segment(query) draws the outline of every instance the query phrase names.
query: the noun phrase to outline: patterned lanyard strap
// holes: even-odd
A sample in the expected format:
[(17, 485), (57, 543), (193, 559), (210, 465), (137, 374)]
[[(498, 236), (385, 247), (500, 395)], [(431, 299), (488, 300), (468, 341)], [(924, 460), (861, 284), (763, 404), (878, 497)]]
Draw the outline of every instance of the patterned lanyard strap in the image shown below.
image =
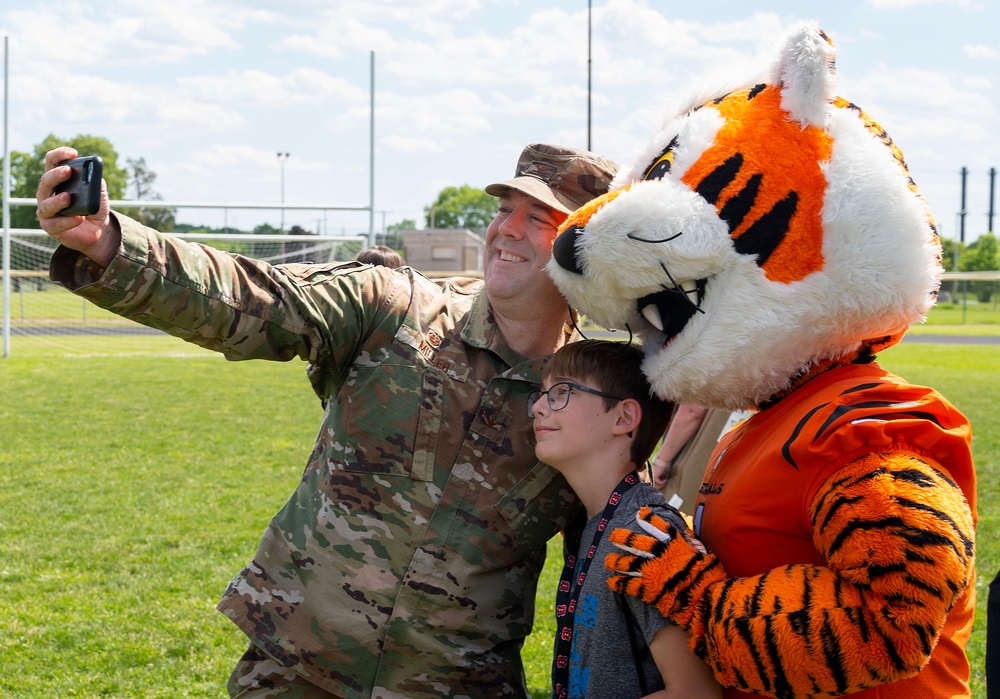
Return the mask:
[(599, 521), (591, 544), (577, 572), (577, 557), (575, 553), (579, 551), (584, 527), (576, 528), (572, 533), (567, 531), (567, 553), (556, 597), (556, 614), (557, 630), (555, 644), (555, 655), (552, 672), (552, 683), (553, 699), (567, 699), (569, 684), (569, 660), (572, 647), (574, 620), (579, 594), (607, 525), (621, 501), (624, 494), (639, 482), (638, 472), (633, 471), (618, 484), (611, 495)]

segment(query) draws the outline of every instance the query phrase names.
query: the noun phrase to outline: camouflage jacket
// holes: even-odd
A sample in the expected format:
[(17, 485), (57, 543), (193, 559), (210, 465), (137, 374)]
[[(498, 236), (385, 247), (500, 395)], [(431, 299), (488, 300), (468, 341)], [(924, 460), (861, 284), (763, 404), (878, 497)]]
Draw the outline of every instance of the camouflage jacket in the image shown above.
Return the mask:
[(118, 255), (105, 270), (63, 247), (53, 257), (51, 276), (101, 307), (236, 359), (307, 360), (310, 380), (326, 407), (322, 425), (298, 487), (267, 528), (252, 562), (232, 580), (218, 607), (272, 657), (319, 686), (341, 697), (527, 696), (519, 650), (533, 622), (535, 592), (547, 542), (573, 516), (577, 501), (561, 476), (535, 459), (525, 399), (537, 386), (544, 360), (522, 361), (503, 344), (479, 280), (455, 279), (432, 282), (416, 272), (353, 264), (274, 266), (164, 236), (118, 215), (124, 241)]

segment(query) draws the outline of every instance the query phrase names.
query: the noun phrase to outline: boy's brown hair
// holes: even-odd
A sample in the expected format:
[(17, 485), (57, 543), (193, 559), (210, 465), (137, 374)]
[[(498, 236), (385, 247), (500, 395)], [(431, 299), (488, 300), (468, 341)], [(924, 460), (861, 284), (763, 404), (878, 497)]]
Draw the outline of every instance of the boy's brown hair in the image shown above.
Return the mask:
[[(632, 442), (630, 456), (635, 466), (642, 467), (652, 453), (663, 434), (674, 408), (673, 404), (654, 396), (641, 367), (644, 355), (640, 347), (622, 342), (595, 340), (583, 340), (565, 346), (558, 350), (549, 361), (544, 370), (543, 379), (554, 377), (571, 377), (586, 383), (591, 387), (620, 398), (632, 398), (639, 402), (642, 412), (641, 420)], [(606, 410), (610, 410), (617, 403), (613, 399), (603, 398)]]
[(394, 269), (404, 266), (405, 262), (400, 254), (392, 248), (382, 245), (376, 245), (359, 252), (354, 259), (357, 261), (377, 266), (386, 266)]

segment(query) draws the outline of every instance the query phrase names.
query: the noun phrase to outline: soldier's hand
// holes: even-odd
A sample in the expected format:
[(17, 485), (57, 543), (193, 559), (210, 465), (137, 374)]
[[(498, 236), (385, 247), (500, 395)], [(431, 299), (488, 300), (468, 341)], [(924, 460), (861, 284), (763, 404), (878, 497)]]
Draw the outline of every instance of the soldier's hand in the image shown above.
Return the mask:
[(106, 183), (102, 178), (101, 187), (100, 208), (96, 214), (89, 216), (60, 216), (59, 212), (70, 204), (70, 193), (55, 194), (55, 187), (70, 177), (70, 168), (58, 164), (77, 157), (77, 150), (64, 146), (49, 151), (45, 157), (45, 171), (40, 180), (36, 194), (38, 218), (42, 228), (51, 236), (67, 247), (80, 252), (102, 266), (107, 266), (114, 257), (120, 244), (120, 233), (110, 217), (110, 207)]

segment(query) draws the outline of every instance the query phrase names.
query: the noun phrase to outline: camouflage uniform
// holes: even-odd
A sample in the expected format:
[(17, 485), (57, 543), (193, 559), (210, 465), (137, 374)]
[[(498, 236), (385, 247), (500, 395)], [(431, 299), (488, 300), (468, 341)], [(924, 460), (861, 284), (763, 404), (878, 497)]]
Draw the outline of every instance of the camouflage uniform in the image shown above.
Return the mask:
[(236, 359), (307, 360), (310, 381), (326, 407), (321, 429), (297, 489), (266, 530), (253, 561), (232, 580), (219, 606), (264, 652), (297, 674), (338, 697), (527, 696), (519, 651), (533, 621), (535, 588), (549, 538), (566, 525), (577, 504), (561, 475), (534, 460), (532, 428), (525, 409), (527, 395), (537, 388), (544, 360), (523, 361), (503, 344), (479, 280), (456, 279), (433, 282), (414, 272), (356, 264), (273, 266), (165, 237), (119, 214), (124, 245), (104, 272), (77, 253), (61, 247), (53, 258), (51, 276), (103, 308)]

